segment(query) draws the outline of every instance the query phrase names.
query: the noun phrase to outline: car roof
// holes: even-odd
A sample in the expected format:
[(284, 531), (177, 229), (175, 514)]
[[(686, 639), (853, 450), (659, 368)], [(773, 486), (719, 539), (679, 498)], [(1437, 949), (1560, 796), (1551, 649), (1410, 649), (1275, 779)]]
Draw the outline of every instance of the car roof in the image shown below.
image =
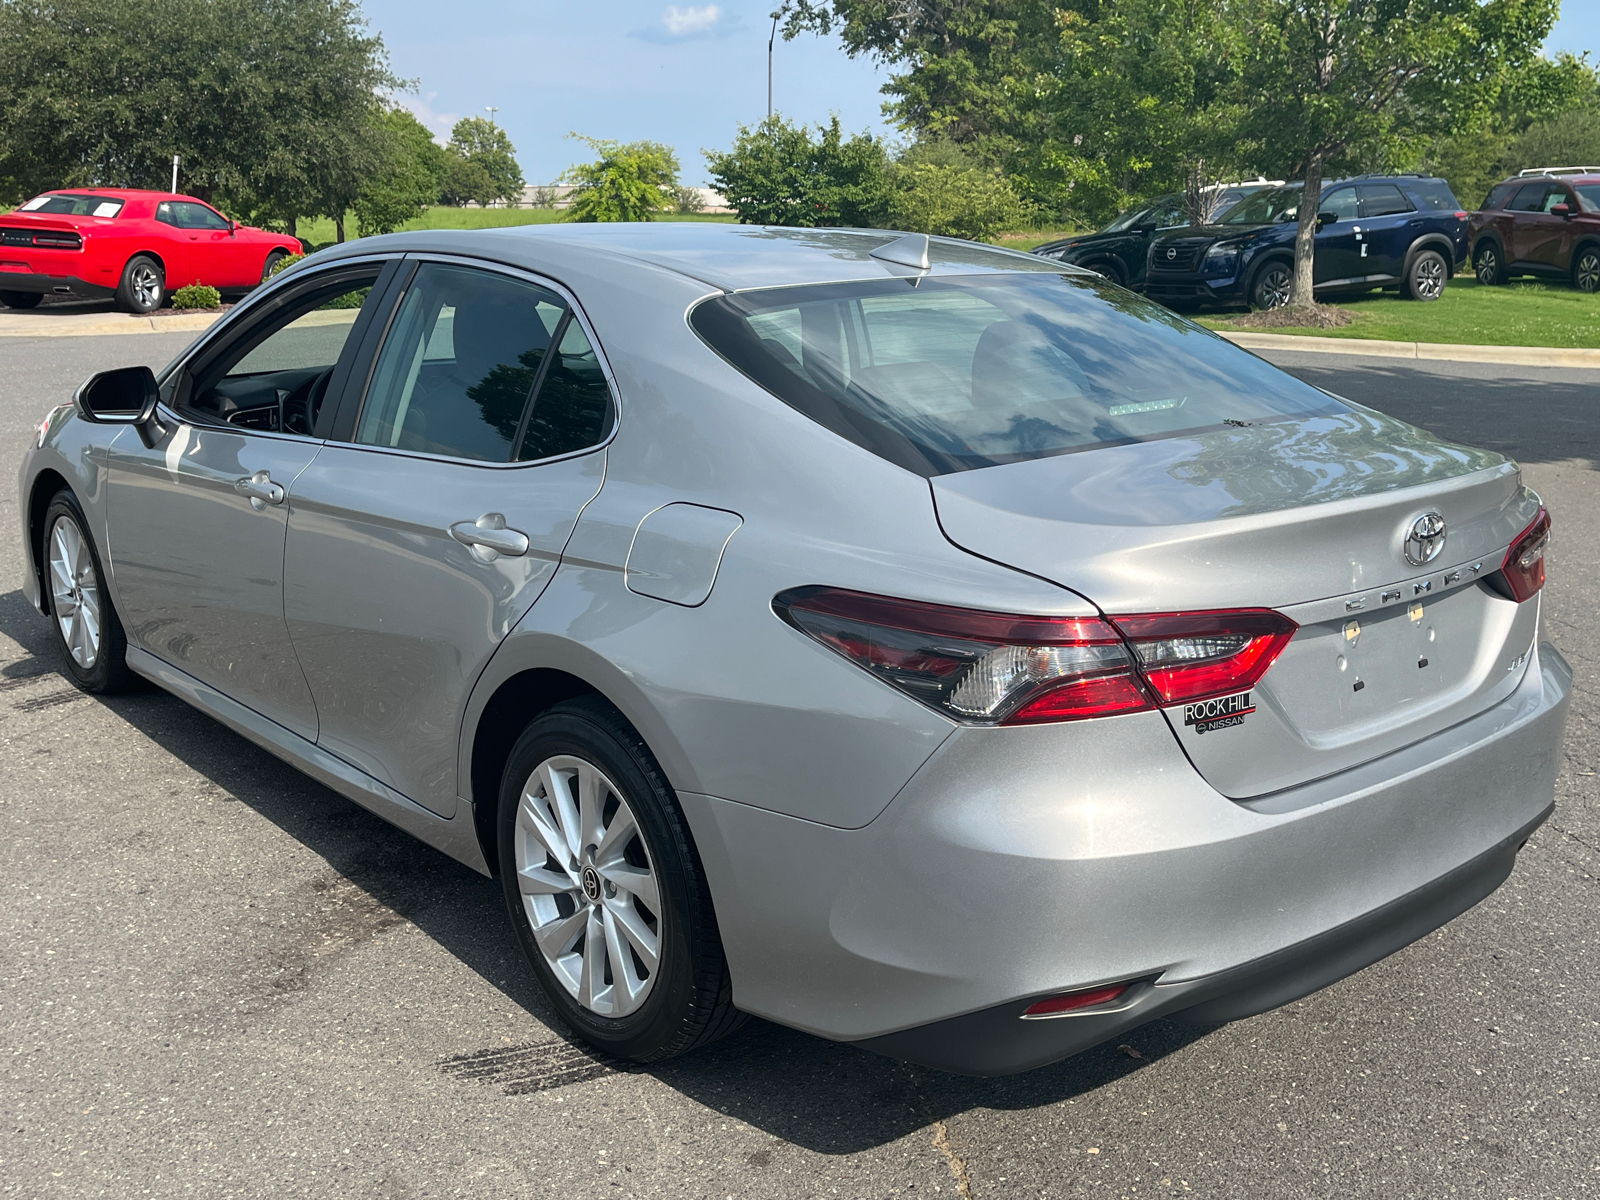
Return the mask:
[(183, 200), (204, 203), (196, 197), (174, 192), (140, 189), (113, 188), (93, 186), (54, 188), (38, 194), (47, 195), (61, 194), (68, 195), (94, 195), (127, 200), (146, 198)]
[(928, 248), (930, 267), (926, 272), (873, 258), (869, 252), (907, 235), (891, 231), (826, 228), (794, 228), (706, 222), (652, 222), (644, 223), (550, 223), (485, 230), (421, 231), (344, 243), (337, 256), (373, 251), (464, 252), (537, 269), (556, 259), (580, 267), (585, 259), (628, 259), (671, 271), (725, 291), (928, 275), (967, 275), (1002, 272), (1081, 273), (1034, 255), (956, 239), (931, 237)]

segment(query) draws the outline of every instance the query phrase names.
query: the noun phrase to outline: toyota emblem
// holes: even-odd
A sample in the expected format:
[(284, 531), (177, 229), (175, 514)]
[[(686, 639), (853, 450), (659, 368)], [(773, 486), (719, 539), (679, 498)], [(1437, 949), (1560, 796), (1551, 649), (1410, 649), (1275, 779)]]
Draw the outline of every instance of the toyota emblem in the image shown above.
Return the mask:
[(1442, 515), (1436, 512), (1428, 512), (1418, 517), (1413, 521), (1405, 538), (1403, 549), (1406, 560), (1413, 566), (1422, 566), (1434, 560), (1442, 552), (1446, 537), (1446, 523)]
[(1177, 252), (1175, 247), (1168, 247), (1166, 251), (1166, 258), (1171, 261), (1177, 257)]

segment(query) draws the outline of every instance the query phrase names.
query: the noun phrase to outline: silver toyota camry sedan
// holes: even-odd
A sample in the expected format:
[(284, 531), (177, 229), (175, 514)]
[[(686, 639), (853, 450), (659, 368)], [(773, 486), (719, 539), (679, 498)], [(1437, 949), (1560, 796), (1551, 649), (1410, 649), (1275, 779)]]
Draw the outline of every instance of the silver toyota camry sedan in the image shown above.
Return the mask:
[(574, 1031), (610, 1055), (650, 1062), (706, 1044), (753, 1015), (948, 1071), (999, 1075), (1053, 1062), (1157, 1017), (1213, 1024), (1264, 1011), (1336, 981), (1436, 928), (1495, 890), (1551, 807), (1571, 672), (1538, 632), (1549, 517), (1511, 460), (1441, 439), (1318, 390), (1095, 275), (1023, 254), (924, 236), (681, 223), (404, 234), (317, 252), (238, 306), (159, 375), (139, 367), (97, 374), (41, 422), (19, 477), (29, 596), (54, 627), (67, 672), (93, 693), (150, 680), (446, 854), (502, 881), (509, 915), (539, 983)]

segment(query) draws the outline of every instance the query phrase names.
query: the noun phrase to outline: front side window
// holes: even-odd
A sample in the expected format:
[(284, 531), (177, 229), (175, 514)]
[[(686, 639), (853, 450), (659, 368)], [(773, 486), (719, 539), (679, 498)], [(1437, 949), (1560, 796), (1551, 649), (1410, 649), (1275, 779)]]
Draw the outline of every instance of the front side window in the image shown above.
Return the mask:
[(1319, 212), (1333, 213), (1340, 222), (1352, 220), (1358, 216), (1358, 204), (1355, 188), (1347, 188), (1334, 189), (1322, 202)]
[(1361, 214), (1365, 219), (1406, 213), (1412, 211), (1412, 207), (1398, 188), (1390, 184), (1373, 185), (1368, 184), (1360, 186), (1361, 206)]
[(1297, 218), (1302, 188), (1297, 184), (1265, 189), (1254, 193), (1230, 211), (1219, 223), (1230, 225), (1255, 225), (1287, 222)]
[(230, 223), (206, 205), (192, 202), (176, 201), (169, 203), (176, 225), (180, 228), (192, 230), (227, 230), (231, 228)]
[(88, 216), (106, 218), (117, 217), (124, 205), (124, 201), (110, 197), (93, 195), (56, 193), (43, 195), (31, 199), (20, 206), (18, 211), (39, 213), (47, 215)]
[(524, 422), (553, 340), (560, 339), (560, 354), (565, 364), (571, 335), (560, 331), (568, 310), (560, 296), (532, 284), (485, 271), (434, 263), (423, 263), (408, 286), (378, 358), (354, 438), (357, 443), (488, 462), (511, 462), (522, 437)]
[(1138, 224), (1149, 223), (1155, 210), (1153, 207), (1139, 207), (1123, 213), (1099, 231), (1103, 233), (1120, 232), (1129, 229)]
[(1600, 211), (1600, 183), (1575, 184), (1575, 189), (1580, 203), (1585, 211), (1592, 212)]
[(1565, 205), (1574, 210), (1576, 206), (1571, 195), (1562, 187), (1552, 187), (1545, 201), (1543, 208), (1544, 213), (1550, 213), (1556, 205)]
[(690, 315), (696, 333), (736, 368), (788, 404), (855, 443), (922, 475), (933, 475), (1288, 416), (1345, 411), (1339, 402), (1164, 309), (1092, 277), (1020, 274), (862, 282), (740, 292), (703, 301)]

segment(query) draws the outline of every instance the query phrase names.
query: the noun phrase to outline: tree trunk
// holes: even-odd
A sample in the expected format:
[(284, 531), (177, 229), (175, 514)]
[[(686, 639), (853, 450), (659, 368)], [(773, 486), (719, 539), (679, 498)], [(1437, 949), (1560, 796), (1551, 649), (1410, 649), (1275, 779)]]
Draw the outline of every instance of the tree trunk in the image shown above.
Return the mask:
[(1293, 286), (1289, 302), (1289, 307), (1310, 307), (1315, 304), (1313, 283), (1314, 249), (1323, 173), (1323, 155), (1321, 150), (1315, 150), (1308, 157), (1301, 200), (1299, 205), (1295, 251), (1295, 265)]
[(335, 216), (334, 221), (336, 233), (336, 242), (341, 244), (346, 241), (344, 214), (341, 213)]

